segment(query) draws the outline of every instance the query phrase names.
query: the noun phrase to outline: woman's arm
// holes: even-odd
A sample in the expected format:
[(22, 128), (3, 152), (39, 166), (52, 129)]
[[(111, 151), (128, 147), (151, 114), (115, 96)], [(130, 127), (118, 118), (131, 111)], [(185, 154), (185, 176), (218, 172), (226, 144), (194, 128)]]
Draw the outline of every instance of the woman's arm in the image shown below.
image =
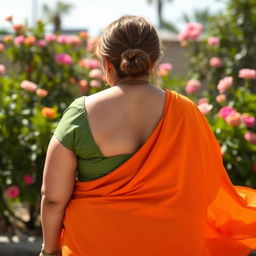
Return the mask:
[(43, 240), (44, 250), (48, 253), (56, 252), (59, 248), (59, 240), (65, 208), (72, 194), (76, 176), (76, 170), (77, 160), (74, 152), (65, 147), (53, 136), (49, 144), (44, 168), (42, 188), (41, 217), (43, 236)]

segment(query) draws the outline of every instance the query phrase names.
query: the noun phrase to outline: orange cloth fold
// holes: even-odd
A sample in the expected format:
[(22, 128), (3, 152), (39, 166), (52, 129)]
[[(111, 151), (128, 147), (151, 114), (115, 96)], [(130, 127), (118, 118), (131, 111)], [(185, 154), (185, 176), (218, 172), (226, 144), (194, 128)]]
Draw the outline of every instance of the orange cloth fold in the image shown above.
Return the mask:
[(166, 98), (163, 117), (151, 135), (141, 148), (125, 162), (113, 171), (104, 176), (94, 180), (76, 183), (73, 195), (66, 209), (61, 240), (62, 256), (189, 256), (247, 256), (256, 246), (256, 191), (245, 187), (236, 187), (232, 185), (222, 163), (222, 158), (219, 146), (205, 118), (194, 103), (185, 97), (166, 88)]

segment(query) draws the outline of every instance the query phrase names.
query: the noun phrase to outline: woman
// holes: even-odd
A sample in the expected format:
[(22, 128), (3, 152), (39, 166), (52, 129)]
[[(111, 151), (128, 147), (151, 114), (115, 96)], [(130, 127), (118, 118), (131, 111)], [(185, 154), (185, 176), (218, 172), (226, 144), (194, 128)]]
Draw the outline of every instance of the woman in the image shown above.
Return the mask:
[(248, 255), (256, 245), (256, 222), (255, 191), (249, 188), (235, 187), (231, 183), (223, 166), (219, 146), (206, 121), (195, 104), (185, 97), (167, 89), (162, 90), (149, 83), (149, 77), (160, 55), (160, 42), (154, 27), (141, 17), (125, 16), (110, 24), (104, 31), (97, 47), (97, 55), (101, 59), (107, 82), (111, 87), (93, 95), (76, 99), (66, 110), (50, 142), (46, 158), (42, 188), (42, 206), (41, 210), (43, 233), (43, 246), (41, 255), (86, 256), (145, 256), (188, 256), (237, 256)]

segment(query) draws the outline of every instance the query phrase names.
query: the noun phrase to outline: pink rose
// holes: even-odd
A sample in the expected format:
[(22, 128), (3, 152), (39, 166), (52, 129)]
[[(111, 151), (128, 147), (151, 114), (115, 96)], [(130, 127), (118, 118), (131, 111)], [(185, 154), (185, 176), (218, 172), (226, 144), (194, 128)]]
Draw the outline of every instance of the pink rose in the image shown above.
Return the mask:
[(89, 40), (88, 38), (87, 45), (87, 49), (89, 52), (93, 52), (96, 48), (98, 42), (98, 38), (90, 38)]
[(69, 36), (69, 44), (74, 45), (81, 45), (82, 41), (81, 41), (80, 37), (79, 37), (75, 35), (71, 36)]
[(236, 111), (233, 107), (229, 106), (225, 106), (221, 108), (218, 113), (218, 116), (224, 119), (225, 119), (230, 115), (234, 113), (236, 113)]
[(206, 115), (207, 114), (210, 112), (213, 107), (213, 105), (206, 103), (201, 103), (203, 104), (199, 104), (198, 107), (201, 112)]
[(221, 59), (217, 57), (212, 57), (210, 60), (209, 64), (211, 65), (209, 66), (215, 67), (219, 67), (223, 66), (223, 63)]
[(36, 44), (38, 47), (42, 48), (46, 46), (47, 44), (47, 42), (46, 41), (41, 39), (42, 40), (39, 40)]
[(70, 55), (63, 53), (59, 53), (61, 54), (57, 54), (55, 57), (55, 61), (60, 64), (63, 65), (71, 65), (73, 61)]
[(218, 85), (217, 86), (218, 91), (221, 93), (223, 93), (233, 85), (233, 79), (230, 75), (229, 77), (226, 77), (219, 81)]
[(218, 45), (220, 41), (219, 38), (215, 37), (209, 37), (208, 40), (208, 44), (211, 45)]
[(16, 186), (15, 185), (8, 187), (5, 192), (6, 196), (6, 197), (10, 199), (18, 197), (20, 193), (20, 189)]
[(59, 43), (65, 44), (69, 44), (69, 36), (67, 35), (60, 35), (58, 36), (56, 41)]
[(244, 134), (244, 139), (247, 141), (253, 143), (251, 144), (256, 144), (256, 133), (255, 133), (248, 131)]
[(30, 81), (24, 80), (23, 82), (22, 80), (21, 87), (22, 88), (27, 91), (33, 92), (36, 91), (37, 87), (38, 86), (34, 83)]
[(90, 86), (96, 88), (102, 87), (101, 86), (101, 82), (97, 80), (91, 80), (90, 82)]
[(256, 79), (256, 70), (252, 69), (241, 69), (239, 72), (239, 76), (240, 78), (249, 79)]
[(201, 98), (199, 99), (198, 100), (198, 105), (205, 103), (208, 103), (208, 99), (206, 98)]
[(45, 35), (45, 40), (49, 42), (57, 41), (56, 40), (57, 36), (54, 34), (49, 34)]
[(101, 79), (99, 80), (103, 79), (103, 74), (101, 70), (99, 69), (93, 69), (88, 73), (90, 74), (88, 74), (90, 78)]
[(87, 69), (93, 69), (100, 68), (100, 64), (98, 60), (94, 59), (90, 59), (86, 58), (79, 61), (79, 66), (80, 66)]
[(36, 90), (36, 94), (40, 97), (46, 97), (48, 95), (48, 91), (44, 89), (39, 88)]
[(36, 42), (36, 38), (33, 36), (29, 36), (24, 39), (24, 44), (27, 45), (34, 45)]
[(241, 117), (243, 124), (244, 124), (248, 127), (251, 128), (255, 126), (256, 124), (256, 118), (252, 116), (250, 116), (246, 113), (244, 113), (244, 115), (243, 113)]
[(203, 29), (203, 25), (199, 23), (191, 22), (190, 22), (185, 25), (185, 28), (178, 36), (179, 41), (190, 40), (196, 40), (199, 36)]
[(81, 91), (83, 92), (87, 92), (88, 90), (88, 84), (86, 80), (80, 80), (78, 84)]
[(252, 171), (256, 173), (256, 163), (254, 163), (252, 167)]
[(24, 35), (19, 35), (21, 36), (16, 36), (18, 37), (14, 38), (14, 45), (17, 46), (23, 43), (25, 38)]
[(185, 91), (190, 94), (195, 93), (201, 85), (201, 82), (198, 80), (192, 80), (194, 79), (190, 80), (187, 82), (186, 88), (185, 86)]
[(12, 26), (15, 31), (19, 31), (23, 29), (24, 27), (24, 25), (22, 24), (13, 24)]
[(3, 52), (5, 48), (4, 45), (5, 44), (0, 43), (0, 52)]
[(226, 100), (226, 95), (224, 94), (220, 94), (216, 96), (216, 101), (219, 103), (225, 102)]
[(0, 75), (4, 75), (6, 73), (6, 69), (5, 65), (1, 64), (0, 65)]
[(229, 125), (234, 126), (239, 126), (241, 123), (241, 115), (239, 113), (235, 112), (231, 114), (226, 117), (225, 120)]
[(170, 63), (163, 63), (159, 65), (158, 74), (158, 75), (162, 77), (168, 75), (169, 73), (172, 69), (172, 64)]
[(35, 179), (31, 176), (27, 174), (23, 176), (23, 180), (26, 184), (30, 185), (35, 183)]

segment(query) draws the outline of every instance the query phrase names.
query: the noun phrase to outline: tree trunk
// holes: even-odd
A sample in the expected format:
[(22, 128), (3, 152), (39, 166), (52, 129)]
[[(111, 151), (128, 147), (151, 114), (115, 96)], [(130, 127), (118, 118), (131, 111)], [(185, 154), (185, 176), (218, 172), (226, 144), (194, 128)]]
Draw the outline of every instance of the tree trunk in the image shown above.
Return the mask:
[(163, 7), (163, 0), (158, 0), (157, 3), (158, 20), (159, 24), (159, 28), (163, 28), (163, 23), (164, 25), (162, 13)]
[(55, 15), (53, 18), (54, 29), (54, 33), (60, 33), (61, 31), (61, 19), (59, 15)]

